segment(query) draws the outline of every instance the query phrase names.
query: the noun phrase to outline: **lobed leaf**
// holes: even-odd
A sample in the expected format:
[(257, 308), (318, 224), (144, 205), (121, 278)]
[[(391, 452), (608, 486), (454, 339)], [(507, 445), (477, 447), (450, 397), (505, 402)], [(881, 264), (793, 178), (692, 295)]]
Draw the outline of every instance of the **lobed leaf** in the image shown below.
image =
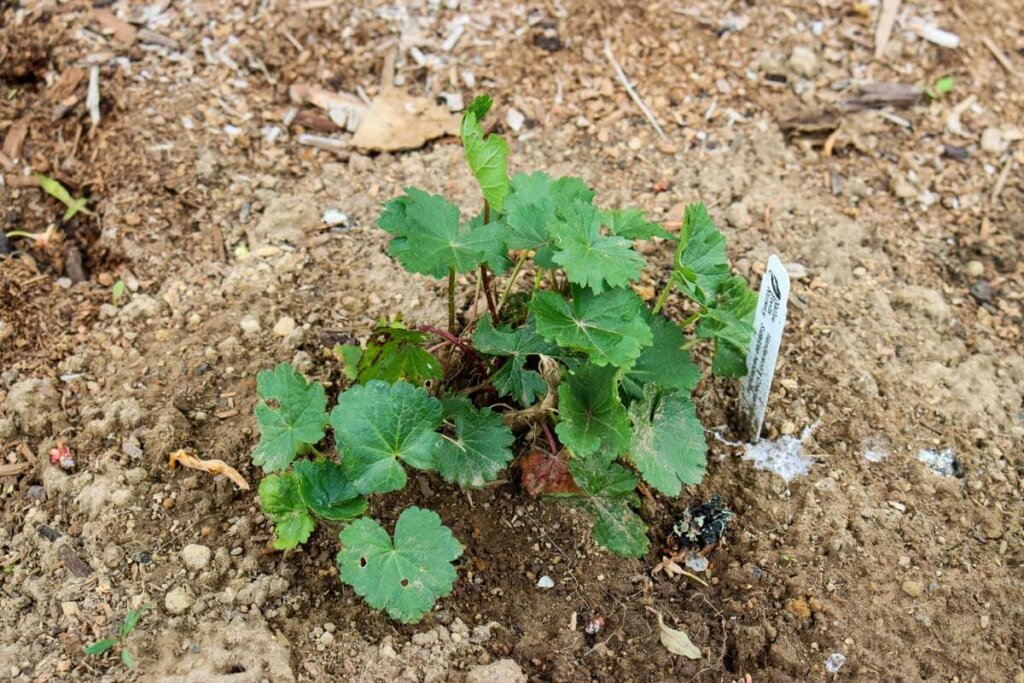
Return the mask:
[(461, 556), (463, 549), (447, 527), (443, 526), (437, 513), (412, 506), (402, 512), (395, 526), (394, 542), (377, 522), (364, 517), (346, 527), (340, 534), (342, 549), (336, 556), (341, 581), (349, 585), (374, 608), (386, 610), (389, 616), (404, 623), (417, 623), (433, 606), (439, 598), (451, 593), (457, 573), (451, 563)]
[(640, 398), (643, 394), (643, 386), (650, 382), (666, 389), (676, 389), (684, 393), (689, 393), (697, 386), (701, 377), (700, 369), (693, 361), (688, 351), (683, 348), (686, 338), (681, 328), (661, 315), (654, 315), (650, 321), (653, 338), (652, 345), (642, 351), (635, 364), (623, 378), (622, 387), (631, 397)]
[(480, 487), (487, 482), (493, 481), (512, 459), (513, 455), (510, 448), (515, 439), (500, 415), (487, 408), (478, 411), (467, 398), (446, 398), (442, 402), (446, 421), (454, 422), (454, 437), (444, 437), (435, 456), (436, 469), (446, 482), (455, 483), (462, 487)]
[(729, 277), (725, 238), (716, 228), (703, 203), (697, 203), (686, 206), (680, 239), (675, 256), (674, 281), (679, 288), (701, 305), (712, 306), (720, 284)]
[(696, 414), (694, 405), (690, 399), (676, 392), (663, 392), (654, 384), (644, 386), (643, 398), (632, 403), (629, 408), (629, 418), (632, 423), (632, 440), (630, 446), (630, 460), (645, 480), (661, 493), (671, 496), (679, 495), (682, 484), (693, 485), (701, 481), (705, 473), (707, 446), (702, 425)]
[(403, 488), (408, 478), (399, 460), (419, 469), (434, 469), (434, 453), (440, 445), (441, 437), (434, 430), (441, 424), (442, 410), (440, 402), (422, 389), (403, 381), (392, 384), (373, 379), (368, 384), (355, 386), (340, 395), (329, 418), (346, 473), (361, 494), (389, 492)]
[(638, 280), (644, 265), (644, 259), (633, 250), (631, 242), (624, 237), (601, 235), (601, 215), (598, 209), (591, 204), (576, 200), (564, 208), (551, 229), (555, 250), (552, 260), (563, 268), (570, 282), (592, 289), (595, 294), (600, 294), (606, 288), (626, 287), (631, 280)]
[(459, 273), (470, 272), (482, 262), (504, 257), (504, 248), (498, 225), (483, 226), (479, 220), (460, 223), (458, 207), (438, 195), (432, 195), (416, 188), (406, 188), (406, 194), (387, 202), (377, 225), (394, 236), (389, 244), (388, 253), (400, 262), (406, 270), (436, 278), (447, 277), (450, 267)]
[(582, 496), (571, 500), (590, 514), (594, 520), (593, 537), (598, 544), (623, 557), (640, 557), (646, 554), (650, 544), (646, 532), (646, 525), (631, 508), (640, 503), (635, 491), (637, 478), (618, 464), (605, 464), (595, 459), (575, 458), (570, 461), (570, 469), (577, 483), (583, 492)]
[[(274, 369), (261, 372), (257, 375), (257, 388), (262, 401), (254, 408), (261, 435), (260, 441), (253, 452), (253, 462), (267, 472), (279, 471), (287, 468), (296, 455), (305, 452), (323, 438), (327, 421), (326, 398), (323, 387), (319, 382), (310, 382), (288, 363), (281, 363)], [(276, 401), (277, 407), (269, 406), (268, 401)]]
[(391, 383), (404, 379), (412, 384), (421, 385), (428, 380), (438, 380), (444, 377), (443, 369), (436, 358), (422, 347), (427, 338), (427, 334), (408, 329), (400, 323), (381, 322), (376, 326), (367, 343), (367, 348), (358, 355), (344, 349), (353, 347), (341, 347), (347, 369), (354, 360), (354, 379), (359, 383), (364, 384), (375, 379)]
[(562, 443), (575, 455), (581, 457), (600, 455), (605, 462), (611, 462), (628, 448), (630, 441), (630, 422), (626, 409), (619, 400), (616, 379), (616, 368), (609, 366), (600, 367), (590, 364), (585, 364), (564, 378), (558, 388), (559, 400), (559, 422), (554, 428)]
[(577, 201), (590, 203), (595, 195), (579, 178), (565, 177), (554, 180), (545, 172), (536, 172), (532, 174), (519, 173), (512, 178), (511, 193), (505, 203), (506, 242), (509, 248), (535, 250), (534, 262), (542, 268), (553, 268), (557, 265), (553, 260), (553, 253), (551, 229), (559, 214), (564, 208)]
[(467, 161), (480, 186), (485, 199), (493, 211), (501, 213), (505, 198), (509, 192), (509, 182), (507, 173), (508, 143), (498, 135), (492, 134), (485, 138), (481, 123), (493, 103), (489, 96), (483, 95), (475, 98), (463, 115), (460, 128), (461, 137)]
[(306, 542), (315, 527), (315, 523), (300, 492), (299, 476), (292, 472), (279, 475), (270, 475), (262, 479), (258, 488), (261, 506), (264, 513), (275, 525), (275, 539), (272, 547), (279, 550), (287, 550)]
[(733, 377), (742, 377), (747, 373), (746, 358), (752, 334), (755, 311), (757, 304), (757, 294), (750, 289), (743, 278), (735, 276), (725, 281), (720, 287), (715, 305), (702, 314), (697, 331), (700, 338), (714, 338), (715, 346), (712, 370), (716, 376)]
[(367, 500), (361, 496), (349, 478), (343, 466), (337, 462), (325, 460), (311, 461), (303, 460), (295, 463), (295, 472), (298, 478), (299, 492), (302, 499), (311, 511), (320, 518), (332, 521), (337, 521), (355, 518), (364, 513), (368, 506)]
[(649, 239), (654, 236), (673, 240), (677, 237), (665, 229), (661, 225), (647, 221), (642, 211), (634, 208), (629, 209), (602, 211), (601, 217), (602, 224), (607, 227), (610, 233), (630, 240)]
[(530, 318), (521, 328), (511, 329), (506, 327), (494, 328), (489, 313), (478, 321), (472, 340), (474, 348), (481, 353), (509, 358), (492, 377), (492, 381), (501, 396), (509, 396), (523, 406), (529, 406), (546, 394), (547, 386), (540, 373), (524, 368), (529, 356), (536, 355), (559, 356), (558, 348), (544, 340), (536, 331), (534, 322)]
[(557, 293), (543, 291), (534, 295), (529, 306), (535, 317), (538, 332), (548, 341), (564, 347), (586, 353), (595, 365), (631, 366), (644, 348), (652, 343), (652, 333), (643, 316), (644, 307), (639, 297), (630, 289), (614, 289), (599, 295), (585, 289), (574, 288), (572, 302), (568, 301)]

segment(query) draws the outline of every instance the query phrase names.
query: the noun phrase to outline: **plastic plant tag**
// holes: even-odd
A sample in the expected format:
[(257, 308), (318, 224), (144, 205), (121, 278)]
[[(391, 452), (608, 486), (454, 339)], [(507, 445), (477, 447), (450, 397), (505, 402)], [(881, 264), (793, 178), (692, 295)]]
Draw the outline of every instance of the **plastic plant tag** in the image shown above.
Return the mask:
[(753, 332), (746, 360), (748, 371), (741, 384), (740, 407), (742, 421), (747, 427), (752, 444), (759, 441), (768, 399), (775, 371), (777, 358), (787, 314), (787, 304), (790, 288), (790, 280), (785, 268), (776, 256), (771, 255), (761, 285), (755, 315)]

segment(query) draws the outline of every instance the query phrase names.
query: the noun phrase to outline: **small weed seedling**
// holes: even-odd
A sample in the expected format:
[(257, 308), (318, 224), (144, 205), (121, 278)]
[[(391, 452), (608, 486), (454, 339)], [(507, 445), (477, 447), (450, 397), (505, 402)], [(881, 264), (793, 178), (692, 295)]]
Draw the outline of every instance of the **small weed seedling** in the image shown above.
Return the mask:
[[(344, 524), (337, 560), (341, 578), (372, 606), (403, 622), (416, 622), (453, 588), (462, 547), (435, 512), (414, 507), (401, 512), (392, 534), (367, 516), (368, 496), (401, 490), (407, 484), (407, 469), (436, 472), (445, 481), (474, 489), (495, 480), (519, 453), (523, 485), (530, 493), (557, 496), (592, 516), (595, 541), (623, 557), (642, 557), (649, 549), (646, 525), (637, 513), (639, 480), (666, 496), (678, 496), (683, 486), (700, 483), (706, 468), (706, 441), (691, 395), (703, 376), (688, 350), (704, 339), (714, 344), (712, 373), (721, 377), (743, 376), (756, 297), (742, 278), (730, 276), (725, 241), (701, 203), (687, 207), (680, 235), (670, 233), (635, 209), (607, 210), (594, 204), (594, 192), (576, 177), (553, 178), (544, 172), (507, 176), (508, 144), (498, 135), (485, 136), (481, 123), (491, 107), (490, 97), (476, 97), (462, 118), (461, 135), (468, 164), (482, 191), (482, 209), (467, 220), (446, 198), (412, 187), (385, 205), (377, 225), (392, 235), (388, 251), (408, 271), (447, 281), (447, 327), (409, 327), (396, 320), (381, 320), (366, 344), (335, 348), (351, 387), (341, 392), (330, 412), (324, 388), (285, 364), (258, 374), (256, 418), (262, 435), (252, 458), (267, 474), (258, 486), (263, 512), (276, 525), (274, 547), (287, 550), (307, 541), (318, 520)], [(646, 263), (633, 242), (654, 237), (678, 241), (669, 281), (651, 308), (633, 289)], [(486, 307), (463, 312), (457, 307), (459, 275), (473, 274)], [(673, 287), (687, 296), (693, 313), (677, 324), (661, 312)], [(330, 426), (337, 457), (322, 446)]]
[(119, 648), (121, 661), (128, 669), (133, 669), (136, 661), (133, 652), (125, 647), (125, 642), (129, 635), (133, 632), (144, 613), (148, 610), (148, 606), (144, 605), (140, 608), (129, 610), (119, 629), (117, 636), (98, 641), (85, 648), (85, 655), (100, 655), (115, 648)]

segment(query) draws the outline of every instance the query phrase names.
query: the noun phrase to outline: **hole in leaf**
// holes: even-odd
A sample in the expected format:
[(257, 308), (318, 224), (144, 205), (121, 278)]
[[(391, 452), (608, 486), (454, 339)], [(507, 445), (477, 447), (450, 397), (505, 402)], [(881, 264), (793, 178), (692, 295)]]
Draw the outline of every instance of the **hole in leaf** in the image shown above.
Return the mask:
[(359, 566), (362, 567), (366, 567), (367, 565), (367, 561), (365, 557), (360, 557), (359, 560)]
[(399, 584), (403, 587), (407, 587), (410, 581), (406, 578), (402, 578)]

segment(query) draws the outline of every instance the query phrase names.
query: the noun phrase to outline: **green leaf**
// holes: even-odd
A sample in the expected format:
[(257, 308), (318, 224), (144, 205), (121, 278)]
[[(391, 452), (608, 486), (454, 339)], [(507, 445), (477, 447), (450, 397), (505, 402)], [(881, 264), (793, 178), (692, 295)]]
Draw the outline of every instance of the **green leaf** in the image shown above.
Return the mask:
[(655, 236), (671, 240), (677, 239), (674, 234), (664, 229), (661, 225), (646, 221), (643, 211), (633, 208), (628, 209), (603, 211), (601, 215), (602, 224), (613, 234), (630, 240), (649, 239)]
[(400, 323), (391, 323), (381, 322), (374, 330), (356, 365), (357, 371), (356, 381), (363, 384), (375, 379), (391, 383), (402, 379), (417, 385), (422, 385), (425, 381), (442, 379), (444, 375), (443, 369), (437, 359), (422, 347), (427, 338), (426, 334), (408, 329)]
[(340, 533), (342, 549), (337, 556), (341, 582), (351, 586), (372, 607), (386, 611), (390, 617), (405, 623), (416, 623), (431, 609), (438, 599), (451, 593), (457, 573), (451, 563), (462, 555), (462, 547), (447, 527), (443, 526), (437, 513), (412, 506), (401, 513), (395, 527), (394, 542), (377, 522), (364, 517), (351, 524)]
[(117, 280), (112, 287), (112, 301), (114, 305), (117, 305), (124, 294), (126, 288), (126, 284), (124, 280)]
[(575, 458), (570, 461), (570, 469), (576, 482), (585, 494), (572, 500), (574, 504), (586, 510), (594, 520), (593, 537), (597, 543), (622, 557), (640, 557), (646, 554), (649, 547), (646, 525), (630, 507), (639, 505), (639, 499), (635, 492), (637, 478), (619, 465), (603, 463), (597, 459)]
[(333, 350), (334, 355), (342, 362), (342, 371), (346, 378), (353, 381), (357, 379), (359, 371), (358, 366), (364, 352), (360, 346), (352, 344), (336, 344)]
[(607, 284), (608, 288), (626, 287), (631, 280), (638, 280), (644, 265), (644, 259), (632, 249), (631, 241), (619, 236), (606, 236), (601, 234), (601, 216), (599, 210), (591, 204), (576, 200), (564, 209), (560, 217), (551, 228), (551, 234), (554, 239), (555, 252), (552, 260), (563, 268), (570, 282), (591, 288), (595, 294), (601, 294)]
[(660, 315), (654, 315), (650, 321), (653, 338), (652, 346), (645, 348), (641, 353), (635, 364), (622, 379), (622, 387), (631, 397), (640, 398), (643, 394), (642, 386), (651, 383), (667, 389), (676, 389), (688, 394), (698, 385), (701, 376), (699, 367), (693, 362), (689, 352), (682, 348), (687, 339), (680, 327)]
[(408, 478), (399, 460), (419, 469), (434, 469), (434, 455), (443, 439), (434, 431), (442, 422), (442, 408), (440, 402), (423, 390), (403, 381), (390, 385), (376, 379), (364, 385), (355, 386), (340, 395), (330, 418), (343, 464), (356, 489), (364, 494), (389, 492), (403, 488)]
[(721, 286), (714, 307), (708, 309), (702, 314), (697, 331), (700, 338), (715, 338), (715, 347), (712, 370), (716, 376), (729, 377), (742, 377), (747, 373), (746, 358), (752, 334), (755, 311), (757, 304), (757, 294), (750, 289), (743, 278), (735, 276), (730, 278)]
[(712, 305), (720, 284), (729, 277), (725, 237), (717, 230), (703, 203), (689, 204), (685, 211), (681, 237), (676, 252), (673, 279), (679, 288), (699, 303), (706, 306)]
[(626, 450), (630, 442), (630, 422), (625, 408), (619, 400), (615, 376), (618, 369), (612, 366), (598, 367), (591, 364), (586, 364), (564, 378), (558, 389), (559, 399), (559, 421), (555, 429), (560, 440), (576, 456), (590, 456), (599, 452), (605, 462), (610, 462)]
[(467, 161), (482, 190), (484, 198), (494, 212), (502, 212), (504, 199), (509, 194), (509, 182), (507, 172), (507, 162), (509, 147), (506, 141), (493, 133), (485, 138), (481, 122), (491, 107), (492, 101), (489, 96), (483, 95), (475, 98), (463, 114), (460, 132)]
[[(268, 472), (280, 471), (288, 467), (296, 455), (303, 453), (323, 438), (327, 421), (326, 398), (322, 385), (318, 382), (311, 383), (288, 363), (282, 363), (272, 370), (260, 372), (257, 377), (257, 390), (263, 401), (256, 406), (255, 413), (261, 434), (260, 441), (253, 453), (253, 462)], [(278, 407), (271, 407), (267, 401), (276, 401)]]
[(934, 86), (935, 92), (940, 95), (947, 94), (952, 91), (955, 85), (955, 80), (953, 76), (947, 76), (937, 80)]
[(299, 492), (304, 502), (314, 514), (323, 519), (334, 521), (352, 519), (364, 513), (368, 506), (367, 500), (361, 496), (349, 479), (342, 464), (326, 460), (313, 461), (303, 460), (295, 463), (295, 472), (298, 478)]
[(462, 488), (471, 487), (477, 488), (497, 478), (498, 473), (506, 467), (513, 457), (510, 447), (514, 441), (513, 433), (504, 423), (500, 414), (493, 413), (489, 407), (477, 411), (468, 399), (460, 397), (442, 400), (446, 421), (451, 421), (454, 425), (455, 438), (445, 437), (435, 456), (437, 472), (449, 483), (458, 483)]
[(469, 272), (485, 261), (491, 262), (503, 256), (504, 248), (498, 225), (483, 226), (480, 219), (460, 224), (458, 208), (439, 195), (432, 195), (416, 188), (409, 187), (406, 194), (387, 202), (377, 225), (394, 236), (388, 247), (389, 254), (398, 259), (406, 270), (438, 278), (447, 277), (450, 267), (461, 273)]
[(539, 373), (525, 368), (528, 357), (532, 355), (559, 356), (560, 352), (555, 346), (545, 341), (536, 331), (532, 317), (520, 328), (512, 330), (505, 327), (494, 329), (489, 313), (478, 322), (472, 339), (474, 348), (479, 352), (485, 354), (508, 357), (508, 359), (492, 377), (493, 384), (501, 396), (507, 396), (524, 406), (532, 405), (536, 399), (542, 398), (547, 393), (547, 385)]
[(272, 547), (279, 550), (287, 550), (307, 541), (315, 526), (315, 522), (309, 511), (300, 491), (299, 477), (293, 471), (279, 475), (270, 475), (263, 478), (259, 484), (258, 491), (262, 510), (265, 516), (275, 523), (275, 539)]
[(65, 205), (66, 209), (62, 219), (67, 222), (79, 212), (92, 216), (96, 214), (86, 208), (88, 201), (86, 198), (73, 198), (65, 187), (58, 180), (42, 174), (36, 174), (37, 180), (42, 190)]
[(123, 665), (129, 669), (134, 669), (136, 661), (134, 655), (131, 651), (126, 649), (122, 649), (121, 654), (121, 658)]
[(142, 607), (129, 610), (120, 628), (119, 637), (123, 639), (132, 633), (141, 618), (148, 609), (148, 605), (143, 605)]
[(707, 446), (702, 425), (690, 399), (675, 392), (662, 392), (656, 385), (648, 384), (644, 389), (643, 399), (632, 402), (629, 408), (629, 417), (633, 427), (630, 449), (630, 460), (645, 480), (661, 493), (671, 496), (679, 495), (682, 484), (693, 485), (701, 481), (705, 473)]
[(571, 302), (556, 293), (544, 291), (535, 294), (529, 305), (536, 319), (537, 330), (547, 340), (568, 348), (586, 353), (594, 364), (601, 366), (609, 364), (619, 367), (628, 367), (637, 359), (642, 349), (653, 342), (650, 328), (643, 318), (644, 308), (641, 299), (630, 289), (614, 289), (599, 295), (585, 289), (574, 288), (573, 298)]
[(84, 651), (86, 655), (98, 655), (106, 652), (115, 646), (118, 642), (116, 638), (109, 638), (94, 643), (86, 647)]
[(512, 178), (511, 193), (505, 203), (505, 222), (507, 226), (506, 242), (509, 248), (518, 250), (527, 249), (535, 251), (534, 261), (539, 267), (554, 268), (551, 229), (560, 210), (576, 201), (591, 202), (595, 194), (579, 178), (565, 177), (554, 180), (544, 172), (529, 174), (518, 173)]
[(492, 218), (491, 223), (485, 224), (483, 220), (485, 215), (481, 212), (469, 220), (465, 227), (470, 232), (463, 241), (467, 246), (478, 250), (482, 262), (486, 263), (495, 274), (501, 274), (508, 270), (511, 264), (505, 239), (506, 226), (503, 222)]

